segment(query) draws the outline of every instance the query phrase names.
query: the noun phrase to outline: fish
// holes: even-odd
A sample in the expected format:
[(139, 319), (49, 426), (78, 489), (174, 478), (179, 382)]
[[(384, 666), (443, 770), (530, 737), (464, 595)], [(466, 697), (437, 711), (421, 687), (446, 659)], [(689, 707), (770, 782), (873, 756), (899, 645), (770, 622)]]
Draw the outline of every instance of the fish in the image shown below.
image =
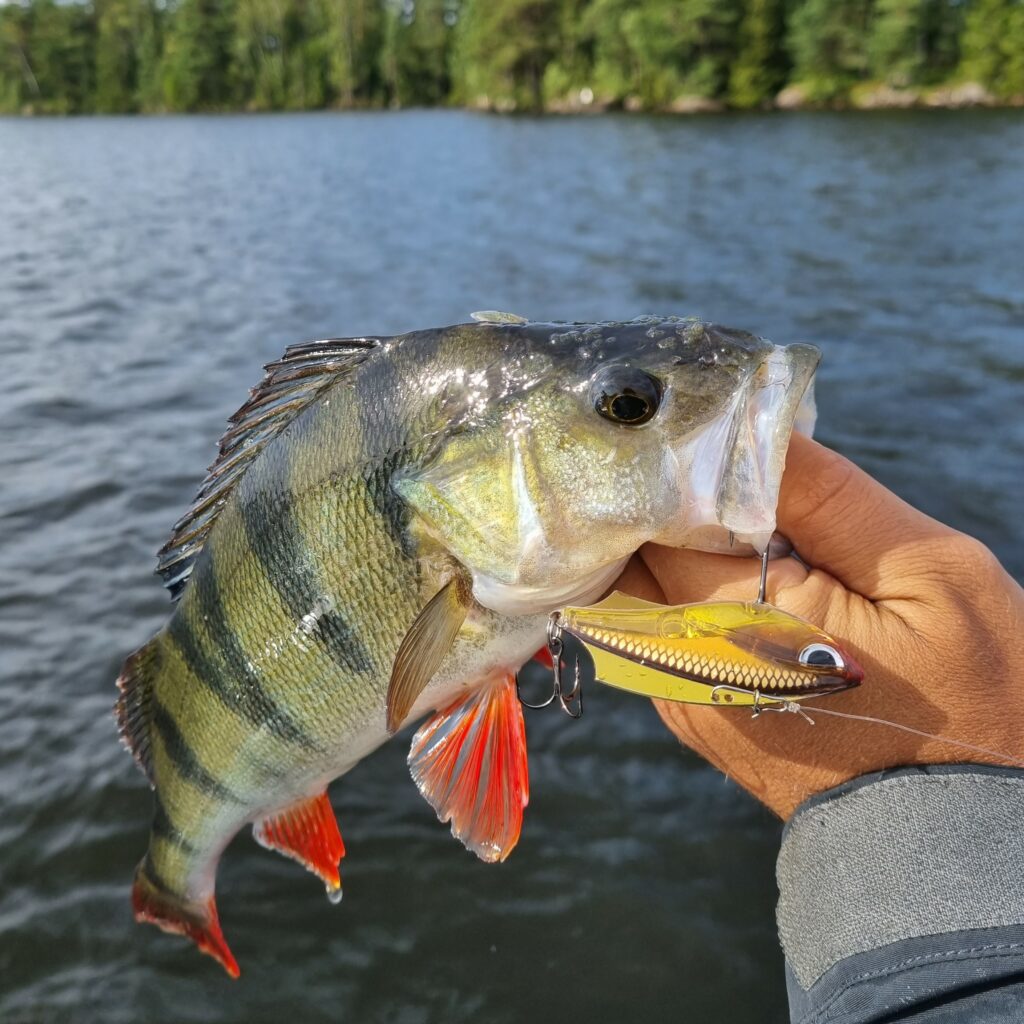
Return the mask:
[(589, 607), (568, 607), (554, 614), (550, 638), (573, 637), (590, 657), (596, 680), (611, 686), (653, 698), (702, 705), (766, 707), (836, 693), (861, 685), (864, 670), (839, 642), (812, 623), (762, 601), (711, 601), (664, 607), (617, 591)]
[(778, 346), (753, 334), (683, 317), (645, 317), (617, 323), (547, 323), (487, 312), (471, 322), (399, 335), (326, 339), (289, 346), (230, 420), (205, 481), (158, 556), (157, 568), (175, 603), (166, 625), (122, 665), (116, 711), (120, 734), (154, 791), (148, 846), (135, 872), (131, 898), (136, 919), (188, 937), (235, 978), (241, 973), (219, 923), (214, 880), (221, 854), (234, 835), (249, 824), (258, 843), (298, 862), (320, 879), (333, 903), (341, 898), (340, 862), (346, 851), (326, 788), (405, 725), (431, 715), (413, 736), (408, 765), (419, 790), (465, 846), (487, 862), (504, 860), (518, 841), (529, 793), (525, 730), (513, 674), (543, 644), (550, 611), (595, 600), (612, 584), (631, 554), (647, 541), (720, 550), (762, 549), (771, 536), (786, 445), (792, 429), (810, 429), (818, 349), (808, 345)]

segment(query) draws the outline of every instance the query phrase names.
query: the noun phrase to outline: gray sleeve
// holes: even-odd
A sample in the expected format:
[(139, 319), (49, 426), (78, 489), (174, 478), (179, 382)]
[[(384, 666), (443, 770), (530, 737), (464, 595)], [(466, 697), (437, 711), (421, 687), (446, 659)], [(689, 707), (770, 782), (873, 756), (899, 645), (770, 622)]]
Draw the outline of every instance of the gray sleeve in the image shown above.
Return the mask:
[(778, 926), (786, 961), (791, 1019), (795, 1024), (864, 1024), (868, 1022), (1024, 1022), (1024, 771), (969, 765), (904, 768), (865, 776), (802, 804), (785, 829), (777, 867), (779, 889)]

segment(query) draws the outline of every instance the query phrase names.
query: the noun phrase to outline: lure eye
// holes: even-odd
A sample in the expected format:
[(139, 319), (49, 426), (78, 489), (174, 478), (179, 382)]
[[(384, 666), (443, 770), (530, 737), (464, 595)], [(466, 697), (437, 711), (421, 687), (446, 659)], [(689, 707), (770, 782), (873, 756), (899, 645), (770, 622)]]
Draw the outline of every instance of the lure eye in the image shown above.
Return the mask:
[(798, 659), (801, 664), (812, 667), (835, 669), (840, 671), (844, 669), (845, 665), (842, 657), (837, 650), (829, 645), (815, 643), (807, 646), (799, 654)]
[(628, 426), (639, 426), (651, 420), (659, 408), (663, 392), (662, 383), (656, 378), (637, 368), (618, 365), (608, 367), (597, 376), (591, 388), (591, 399), (598, 414), (609, 421)]

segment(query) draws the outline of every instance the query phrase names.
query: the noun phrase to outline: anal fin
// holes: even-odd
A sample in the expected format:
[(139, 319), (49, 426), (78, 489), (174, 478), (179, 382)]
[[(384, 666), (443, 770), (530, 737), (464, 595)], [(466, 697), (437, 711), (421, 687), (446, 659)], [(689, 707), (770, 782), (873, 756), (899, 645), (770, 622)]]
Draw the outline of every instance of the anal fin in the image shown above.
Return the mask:
[(268, 816), (254, 823), (253, 830), (255, 838), (262, 846), (279, 852), (297, 861), (321, 879), (325, 884), (332, 902), (340, 899), (342, 888), (338, 865), (346, 852), (330, 802), (325, 792), (316, 796), (299, 802), (276, 814)]
[(529, 801), (529, 789), (525, 726), (513, 676), (508, 676), (499, 682), (479, 688), (465, 698), (434, 715), (415, 733), (408, 758), (413, 779), (442, 822), (451, 822), (452, 834), (485, 862), (504, 861), (517, 843), (521, 829), (523, 810)]

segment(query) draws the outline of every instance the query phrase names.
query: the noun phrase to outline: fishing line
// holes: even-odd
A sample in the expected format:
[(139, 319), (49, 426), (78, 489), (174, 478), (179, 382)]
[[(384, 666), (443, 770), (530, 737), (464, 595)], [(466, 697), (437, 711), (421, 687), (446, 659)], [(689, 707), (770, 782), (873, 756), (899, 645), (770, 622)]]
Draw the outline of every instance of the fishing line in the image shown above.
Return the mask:
[(938, 734), (932, 733), (896, 722), (871, 716), (843, 712), (816, 706), (801, 707), (793, 702), (786, 702), (786, 711), (792, 711), (800, 714), (814, 724), (807, 712), (812, 711), (818, 714), (822, 714), (844, 719), (884, 725), (917, 736), (1010, 762), (1019, 767), (1024, 768), (1024, 761), (1005, 753)]

